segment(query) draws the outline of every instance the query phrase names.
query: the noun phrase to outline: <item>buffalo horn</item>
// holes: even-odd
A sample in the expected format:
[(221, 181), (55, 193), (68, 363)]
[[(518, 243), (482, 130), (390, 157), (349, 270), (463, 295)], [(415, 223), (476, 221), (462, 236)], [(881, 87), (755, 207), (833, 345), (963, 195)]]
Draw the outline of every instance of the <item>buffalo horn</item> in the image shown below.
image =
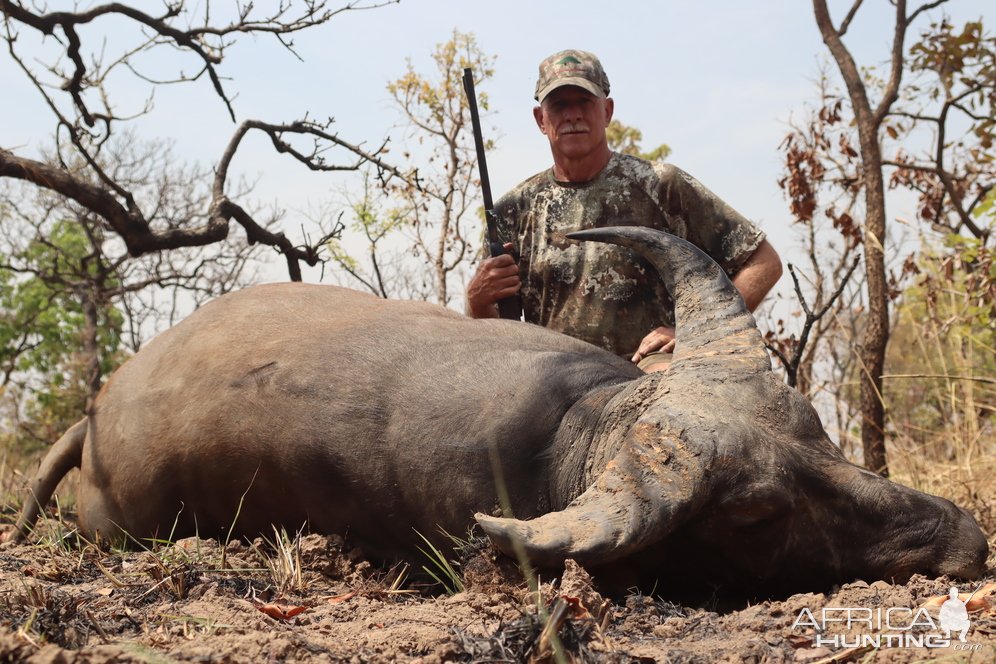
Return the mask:
[(770, 370), (770, 361), (754, 319), (736, 288), (732, 284), (722, 268), (696, 246), (669, 233), (642, 227), (617, 226), (588, 229), (567, 234), (570, 239), (605, 242), (627, 247), (641, 255), (655, 267), (675, 301), (676, 341), (673, 368), (692, 369), (705, 375), (718, 371), (728, 374), (732, 372), (754, 372)]
[(701, 486), (704, 457), (681, 453), (679, 440), (673, 435), (641, 435), (639, 424), (627, 438), (622, 449), (609, 463), (591, 486), (563, 510), (550, 513), (529, 521), (476, 514), (475, 518), (498, 548), (511, 556), (520, 550), (534, 563), (544, 566), (556, 566), (569, 557), (584, 565), (598, 565), (614, 561), (641, 550), (663, 536), (662, 528), (669, 529), (685, 521), (694, 504), (694, 498)]

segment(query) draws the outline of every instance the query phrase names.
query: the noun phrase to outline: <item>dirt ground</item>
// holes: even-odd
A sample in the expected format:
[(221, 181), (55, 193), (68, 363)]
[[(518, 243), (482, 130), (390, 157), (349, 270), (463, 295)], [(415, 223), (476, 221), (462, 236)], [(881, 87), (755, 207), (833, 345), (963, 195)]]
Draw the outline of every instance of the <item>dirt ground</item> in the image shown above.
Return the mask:
[[(991, 566), (986, 580), (960, 586), (963, 593), (977, 591), (970, 604), (970, 626), (965, 643), (953, 632), (950, 646), (930, 648), (944, 638), (937, 612), (951, 584), (947, 579), (914, 578), (904, 585), (853, 583), (824, 594), (802, 594), (722, 612), (670, 603), (660, 597), (634, 591), (613, 601), (602, 597), (585, 571), (570, 562), (559, 579), (541, 579), (540, 591), (531, 593), (515, 565), (482, 547), (457, 568), (465, 589), (452, 594), (419, 586), (417, 572), (400, 566), (388, 571), (371, 565), (339, 539), (314, 535), (252, 544), (189, 539), (139, 552), (108, 552), (70, 542), (56, 528), (37, 543), (0, 545), (0, 662), (301, 662), (799, 662), (809, 664), (837, 661), (914, 662), (934, 660), (996, 663), (996, 576)], [(896, 640), (910, 639), (889, 647), (890, 624)], [(917, 608), (935, 597), (925, 615)], [(850, 629), (842, 617), (853, 608)]]

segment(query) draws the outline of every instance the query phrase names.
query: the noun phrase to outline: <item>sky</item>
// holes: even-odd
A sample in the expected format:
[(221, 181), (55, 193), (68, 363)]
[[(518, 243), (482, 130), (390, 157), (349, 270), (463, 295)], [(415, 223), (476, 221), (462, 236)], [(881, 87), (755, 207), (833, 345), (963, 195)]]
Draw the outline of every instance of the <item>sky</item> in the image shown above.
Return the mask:
[[(814, 96), (814, 82), (828, 55), (817, 30), (810, 3), (800, 0), (625, 1), (608, 2), (564, 1), (406, 0), (380, 8), (342, 13), (325, 26), (295, 36), (297, 58), (270, 38), (245, 36), (229, 53), (221, 68), (239, 117), (288, 122), (306, 113), (315, 118), (335, 117), (335, 128), (345, 139), (374, 146), (397, 129), (400, 119), (385, 86), (403, 74), (409, 59), (419, 73), (432, 71), (431, 52), (455, 30), (474, 33), (483, 52), (497, 56), (495, 77), (480, 88), (491, 97), (490, 123), (499, 143), (487, 157), (495, 197), (530, 175), (550, 166), (549, 147), (531, 119), (538, 62), (552, 53), (570, 47), (597, 53), (610, 79), (618, 119), (643, 131), (645, 148), (666, 142), (672, 149), (670, 159), (762, 227), (786, 261), (798, 255), (798, 241), (788, 219), (788, 206), (777, 184), (782, 166), (778, 146), (788, 130), (788, 121)], [(217, 160), (234, 129), (226, 110), (205, 82), (156, 90), (153, 113), (140, 121), (143, 135), (172, 139), (180, 156), (209, 166)], [(357, 185), (356, 179), (344, 174), (314, 175), (275, 154), (265, 141), (256, 138), (238, 158), (235, 169), (258, 182), (257, 196), (288, 211), (285, 232), (296, 237), (304, 214)], [(7, 57), (0, 57), (0, 145), (30, 156), (51, 135), (52, 116)], [(888, 57), (892, 8), (885, 0), (866, 0), (845, 39), (860, 65), (881, 65)], [(958, 22), (993, 14), (990, 1), (953, 0), (931, 14), (938, 18), (942, 11)], [(140, 108), (149, 87), (131, 76), (112, 81), (120, 109)], [(166, 75), (177, 66), (175, 51), (146, 61), (147, 73)], [(912, 217), (908, 202), (896, 201), (888, 215)], [(852, 3), (830, 2), (831, 13), (838, 22)], [(96, 24), (84, 32), (84, 38), (104, 39), (104, 30)], [(278, 260), (265, 279), (285, 279)], [(107, 42), (110, 53), (124, 32), (112, 30)], [(160, 4), (141, 1), (142, 8), (155, 14)], [(71, 3), (51, 2), (52, 10)], [(791, 287), (784, 276), (779, 288)], [(30, 51), (27, 34), (21, 43)], [(314, 270), (305, 279), (318, 280)]]

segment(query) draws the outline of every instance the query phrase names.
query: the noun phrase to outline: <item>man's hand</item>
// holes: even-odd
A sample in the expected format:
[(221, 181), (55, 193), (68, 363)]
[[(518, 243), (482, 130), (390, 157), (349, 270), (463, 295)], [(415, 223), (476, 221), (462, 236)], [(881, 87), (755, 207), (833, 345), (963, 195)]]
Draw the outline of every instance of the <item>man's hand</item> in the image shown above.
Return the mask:
[(653, 330), (643, 338), (639, 347), (631, 359), (632, 363), (638, 363), (649, 354), (653, 352), (673, 352), (675, 345), (675, 329), (671, 327), (662, 326)]
[(467, 286), (467, 313), (474, 318), (498, 318), (498, 312), (495, 305), (498, 301), (511, 296), (518, 292), (521, 286), (518, 267), (511, 253), (513, 247), (512, 243), (502, 245), (507, 253), (484, 260), (480, 265)]

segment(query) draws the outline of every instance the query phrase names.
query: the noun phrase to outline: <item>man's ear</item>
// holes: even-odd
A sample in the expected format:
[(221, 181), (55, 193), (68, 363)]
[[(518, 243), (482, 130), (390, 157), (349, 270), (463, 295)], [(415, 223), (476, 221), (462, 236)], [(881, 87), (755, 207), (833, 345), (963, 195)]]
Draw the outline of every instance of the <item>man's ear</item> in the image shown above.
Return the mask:
[(534, 119), (537, 125), (541, 132), (545, 135), (546, 133), (544, 126), (543, 117), (544, 117), (543, 110), (541, 106), (536, 106), (533, 110)]
[(605, 98), (605, 125), (608, 126), (612, 119), (614, 111), (614, 100), (611, 98)]

